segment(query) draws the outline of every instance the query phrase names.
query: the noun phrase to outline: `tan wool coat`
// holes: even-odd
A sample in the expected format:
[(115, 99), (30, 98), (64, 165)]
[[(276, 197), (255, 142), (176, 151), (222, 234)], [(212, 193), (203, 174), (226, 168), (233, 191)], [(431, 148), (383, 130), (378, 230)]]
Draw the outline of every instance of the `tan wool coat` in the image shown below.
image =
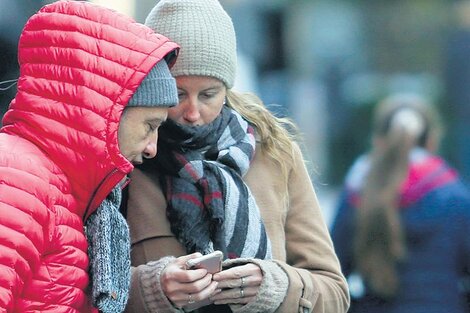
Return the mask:
[[(305, 312), (324, 313), (339, 313), (347, 311), (349, 304), (349, 295), (346, 281), (342, 273), (309, 176), (298, 146), (296, 146), (295, 160), (290, 169), (288, 185), (289, 201), (283, 201), (282, 196), (284, 192), (279, 166), (265, 155), (258, 145), (254, 159), (244, 180), (251, 190), (258, 204), (267, 232), (272, 244), (273, 257), (278, 265), (284, 270), (288, 278), (288, 287), (286, 296), (276, 312), (283, 313)], [(129, 191), (127, 217), (131, 232), (132, 248), (131, 254), (133, 269), (131, 293), (126, 312), (148, 312), (139, 276), (139, 271), (145, 271), (146, 263), (168, 256), (179, 256), (187, 254), (184, 248), (176, 239), (171, 230), (166, 215), (166, 201), (156, 178), (137, 170), (132, 173)]]

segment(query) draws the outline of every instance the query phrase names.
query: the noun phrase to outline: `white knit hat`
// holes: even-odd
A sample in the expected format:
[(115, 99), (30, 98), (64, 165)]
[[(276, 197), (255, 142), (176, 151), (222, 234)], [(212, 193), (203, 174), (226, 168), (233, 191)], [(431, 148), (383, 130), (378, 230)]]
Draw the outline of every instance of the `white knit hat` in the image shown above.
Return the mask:
[(175, 64), (170, 70), (174, 77), (185, 75), (209, 76), (219, 79), (229, 88), (233, 87), (237, 65), (236, 46), (236, 38), (232, 20), (217, 0), (160, 0), (146, 18), (145, 24), (157, 32), (167, 37), (182, 46)]

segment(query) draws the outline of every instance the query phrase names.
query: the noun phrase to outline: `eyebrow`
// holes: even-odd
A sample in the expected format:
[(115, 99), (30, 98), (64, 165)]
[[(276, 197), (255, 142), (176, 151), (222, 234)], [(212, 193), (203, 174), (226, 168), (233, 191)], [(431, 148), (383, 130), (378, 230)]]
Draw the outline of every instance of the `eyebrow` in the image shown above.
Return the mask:
[[(212, 90), (218, 90), (223, 89), (224, 86), (223, 83), (217, 83), (217, 85), (208, 87), (199, 91), (200, 92), (206, 92)], [(187, 89), (183, 87), (177, 87), (178, 91), (187, 91)]]
[(223, 84), (217, 84), (217, 85), (210, 87), (207, 88), (202, 91), (206, 91), (214, 89), (221, 89), (223, 88)]

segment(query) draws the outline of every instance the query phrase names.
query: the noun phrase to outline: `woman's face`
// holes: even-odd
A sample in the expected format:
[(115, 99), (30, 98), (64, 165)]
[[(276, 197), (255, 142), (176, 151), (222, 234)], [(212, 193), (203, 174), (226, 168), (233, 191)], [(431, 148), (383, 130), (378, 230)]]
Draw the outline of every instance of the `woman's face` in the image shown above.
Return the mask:
[(181, 124), (196, 126), (207, 124), (213, 121), (221, 112), (224, 102), (226, 94), (226, 89), (224, 84), (219, 80), (215, 78), (203, 76), (178, 76), (176, 80), (178, 91), (179, 101), (178, 105), (169, 109), (168, 114), (168, 118)]

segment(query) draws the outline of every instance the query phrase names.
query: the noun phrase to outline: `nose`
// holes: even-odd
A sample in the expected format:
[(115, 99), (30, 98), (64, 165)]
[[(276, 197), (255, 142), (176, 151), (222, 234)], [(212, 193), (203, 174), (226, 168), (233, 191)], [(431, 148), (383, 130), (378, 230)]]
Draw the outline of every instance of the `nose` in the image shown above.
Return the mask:
[(143, 152), (143, 157), (147, 159), (150, 159), (155, 157), (157, 153), (157, 144), (158, 136), (157, 132), (155, 132), (155, 136), (150, 140), (149, 141), (145, 148)]
[(194, 123), (198, 121), (199, 120), (201, 115), (200, 115), (197, 97), (190, 97), (186, 102), (184, 108), (184, 112), (183, 116), (186, 121), (190, 123)]

